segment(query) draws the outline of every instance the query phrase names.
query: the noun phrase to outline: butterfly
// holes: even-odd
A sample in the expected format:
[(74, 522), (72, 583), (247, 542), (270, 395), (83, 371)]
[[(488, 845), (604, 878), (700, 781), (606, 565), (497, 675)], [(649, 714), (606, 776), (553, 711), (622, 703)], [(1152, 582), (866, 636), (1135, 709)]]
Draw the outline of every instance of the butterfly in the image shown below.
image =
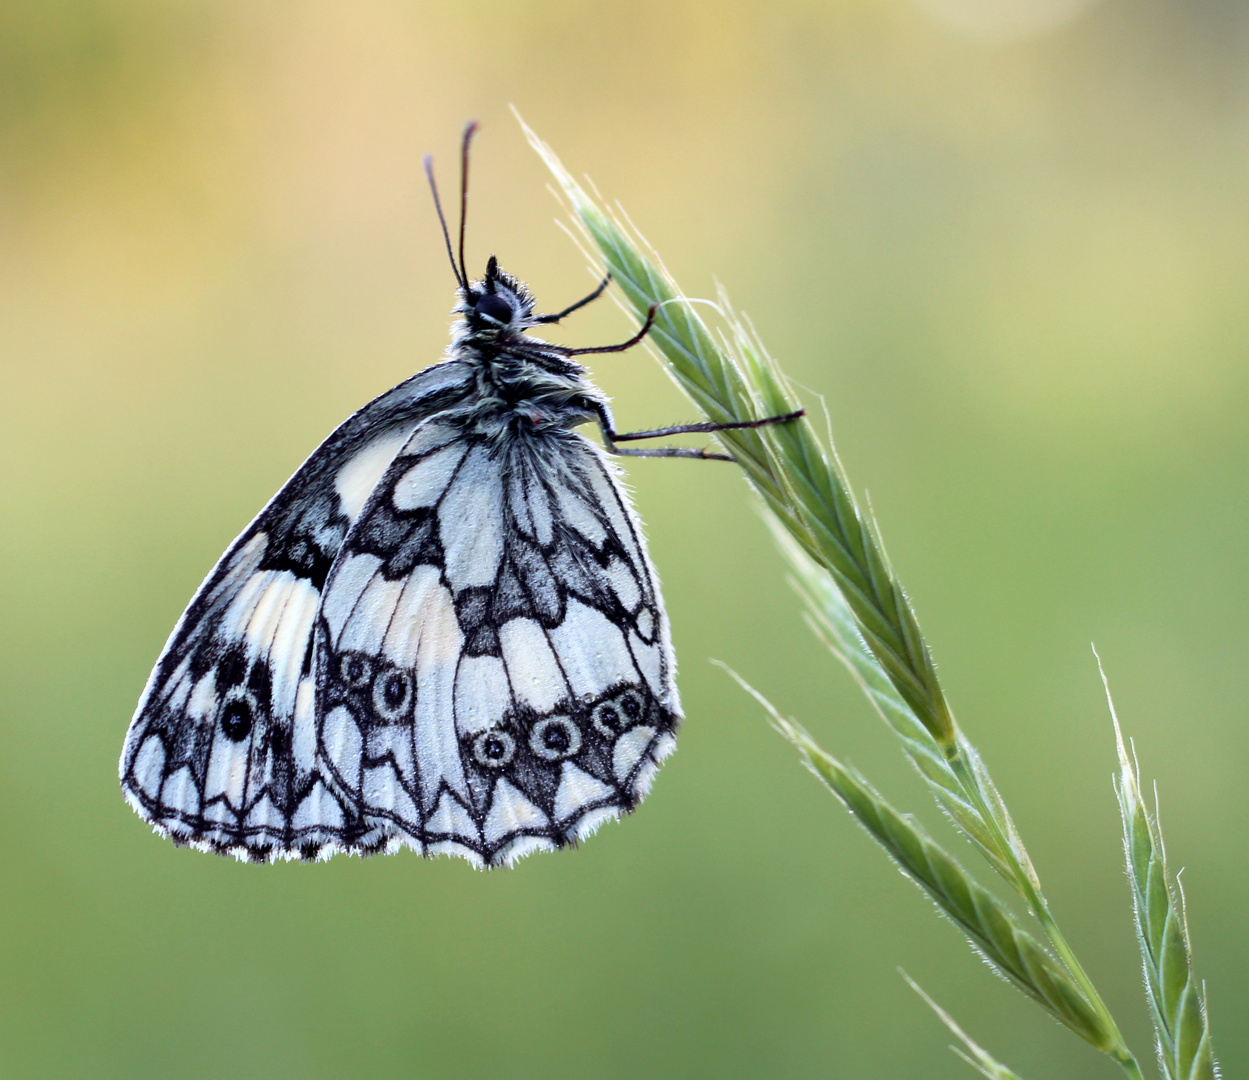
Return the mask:
[[(527, 331), (560, 320), (602, 295), (611, 278), (558, 314), (538, 314), (528, 288), (490, 257), (483, 278), (470, 281), (463, 255), (471, 122), (462, 139), (458, 265), (428, 157), (425, 166), (457, 285), (456, 322), (447, 356), (364, 406), (328, 436), (228, 549), (192, 598), (151, 673), (126, 737), (119, 770), (124, 797), (139, 815), (176, 843), (256, 862), (398, 851), (460, 855), (479, 868), (507, 865), (527, 853), (574, 844), (643, 800), (660, 763), (673, 751), (681, 714), (667, 617), (637, 518), (608, 455), (730, 458), (704, 449), (619, 447), (628, 439), (765, 424), (797, 415), (733, 424), (693, 424), (647, 432), (617, 433), (608, 403), (574, 356), (626, 350), (641, 341), (656, 318), (653, 307), (639, 333), (620, 345), (577, 350), (541, 341)], [(597, 423), (603, 450), (573, 429)]]

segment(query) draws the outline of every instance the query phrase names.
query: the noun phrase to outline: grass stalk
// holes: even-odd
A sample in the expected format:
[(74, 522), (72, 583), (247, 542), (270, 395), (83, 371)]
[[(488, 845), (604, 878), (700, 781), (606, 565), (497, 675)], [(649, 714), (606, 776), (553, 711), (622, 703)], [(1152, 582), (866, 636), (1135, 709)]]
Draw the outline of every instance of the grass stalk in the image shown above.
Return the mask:
[[(910, 603), (891, 568), (871, 519), (860, 511), (834, 448), (824, 449), (807, 418), (782, 425), (722, 432), (716, 436), (742, 467), (755, 490), (798, 547), (828, 576), (851, 616), (855, 630), (897, 697), (947, 763), (947, 774), (960, 786), (965, 813), (954, 818), (964, 828), (973, 812), (980, 821), (969, 833), (993, 863), (1018, 889), (1021, 879), (1036, 884), (1036, 873), (1002, 801), (970, 744), (961, 737)], [(598, 251), (633, 310), (642, 317), (653, 304), (660, 304), (649, 338), (677, 383), (711, 421), (750, 420), (792, 412), (799, 406), (784, 377), (747, 323), (736, 317), (722, 293), (720, 311), (728, 327), (722, 348), (690, 303), (673, 303), (684, 298), (655, 255), (646, 253), (625, 224), (584, 191), (545, 144), (525, 126), (529, 140), (553, 174), (578, 228)]]
[(770, 702), (730, 670), (737, 682), (766, 709), (775, 728), (797, 749), (805, 765), (822, 781), (853, 815), (858, 823), (882, 846), (907, 877), (919, 885), (966, 936), (973, 947), (1002, 976), (1044, 1008), (1050, 1015), (1102, 1052), (1110, 1053), (1116, 1045), (1118, 1034), (1106, 1025), (1076, 983), (994, 895), (980, 885), (911, 818), (898, 812), (885, 801), (861, 775), (823, 750), (801, 726), (781, 715)]
[[(873, 706), (898, 737), (906, 755), (928, 785), (936, 801), (955, 826), (979, 849), (988, 862), (1014, 886), (1018, 865), (1026, 866), (1034, 880), (1035, 874), (1001, 800), (993, 789), (993, 801), (1002, 807), (995, 817), (1012, 831), (1005, 844), (988, 826), (995, 815), (984, 811), (973, 802), (966, 781), (955, 771), (949, 755), (925, 728), (895, 689), (859, 633), (851, 610), (831, 579), (775, 522), (770, 522), (772, 534), (795, 574), (791, 582), (806, 604), (808, 623), (834, 655), (846, 666)], [(961, 755), (964, 760), (979, 761), (973, 747), (967, 746)], [(1005, 847), (1022, 854), (1013, 863), (1002, 855)]]
[[(780, 726), (815, 771), (887, 851), (929, 892), (1000, 971), (1116, 1062), (1132, 1080), (1141, 1080), (1140, 1070), (1111, 1015), (1052, 917), (1034, 868), (1005, 805), (976, 750), (957, 725), (911, 605), (885, 553), (875, 522), (859, 508), (835, 449), (823, 447), (807, 419), (716, 434), (740, 466), (786, 535), (789, 550), (802, 557), (797, 576), (818, 583), (811, 616), (870, 692), (944, 811), (1027, 903), (1059, 958), (1057, 962), (1013, 921), (1013, 917), (918, 828), (886, 805), (859, 776), (822, 751), (797, 725)], [(668, 372), (709, 420), (754, 420), (793, 412), (798, 404), (786, 380), (749, 325), (734, 314), (722, 292), (720, 307), (727, 329), (717, 340), (641, 238), (577, 183), (550, 149), (521, 121), (528, 139), (550, 170), (583, 238), (598, 252), (638, 318), (659, 303), (649, 340), (661, 355)]]
[[(954, 746), (954, 720), (911, 607), (874, 536), (871, 523), (860, 513), (838, 460), (825, 454), (809, 423), (804, 420), (764, 429), (725, 431), (718, 435), (766, 503), (816, 561), (829, 570), (852, 608), (861, 632), (901, 696), (939, 744)], [(689, 303), (675, 303), (681, 293), (656, 259), (646, 256), (624, 226), (581, 188), (549, 149), (526, 127), (528, 138), (552, 172), (579, 225), (598, 250), (629, 303), (642, 316), (654, 304), (660, 304), (649, 339), (660, 352), (677, 382), (711, 421), (753, 420), (794, 411), (798, 406), (780, 371), (740, 323), (731, 329), (739, 344), (751, 345), (734, 365)]]
[[(1050, 910), (1037, 877), (1006, 807), (975, 749), (956, 726), (960, 754), (952, 756), (933, 739), (896, 692), (858, 631), (851, 610), (827, 574), (775, 523), (771, 531), (794, 572), (794, 585), (806, 604), (808, 618), (816, 632), (853, 675), (873, 705), (898, 736), (907, 755), (950, 820), (975, 844), (994, 868), (1020, 892), (1045, 931), (1047, 938), (1087, 997), (1113, 1028), (1114, 1022)], [(1139, 1064), (1124, 1049), (1121, 1036), (1116, 1047), (1108, 1052), (1134, 1080), (1140, 1076)], [(1015, 853), (1015, 860), (1002, 857), (1006, 851)]]

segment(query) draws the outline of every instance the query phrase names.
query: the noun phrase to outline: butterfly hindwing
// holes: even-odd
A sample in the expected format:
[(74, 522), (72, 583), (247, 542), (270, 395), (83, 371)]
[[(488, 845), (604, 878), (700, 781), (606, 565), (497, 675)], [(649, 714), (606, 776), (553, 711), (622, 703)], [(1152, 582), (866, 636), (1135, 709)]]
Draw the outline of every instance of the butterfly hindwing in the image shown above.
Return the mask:
[(429, 368), (369, 404), (340, 426), (313, 454), (233, 544), (205, 580), (175, 628), (151, 676), (128, 732), (121, 762), (122, 787), (130, 804), (149, 822), (178, 841), (252, 857), (309, 853), (353, 839), (353, 808), (325, 785), (317, 759), (312, 640), (323, 587), (350, 527), (392, 459), (421, 419), (463, 397), (470, 377), (464, 364), (452, 362)]
[(610, 465), (583, 437), (559, 428), (492, 439), (435, 418), (417, 427), (350, 529), (326, 586), (316, 625), (317, 721), (319, 750), (336, 793), (359, 809), (362, 844), (462, 854), (480, 866), (506, 863), (531, 850), (571, 843), (642, 799), (658, 762), (672, 750), (679, 710), (665, 616), (638, 526)]

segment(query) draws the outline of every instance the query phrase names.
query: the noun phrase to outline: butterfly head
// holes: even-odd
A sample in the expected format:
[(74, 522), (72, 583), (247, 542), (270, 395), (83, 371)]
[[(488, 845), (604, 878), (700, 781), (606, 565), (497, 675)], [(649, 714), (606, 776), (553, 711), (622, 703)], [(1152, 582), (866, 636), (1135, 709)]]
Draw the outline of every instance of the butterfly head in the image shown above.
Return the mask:
[(523, 329), (532, 324), (533, 318), (534, 300), (523, 283), (499, 267), (496, 257), (492, 255), (489, 260), (484, 278), (467, 284), (461, 291), (462, 300), (456, 309), (465, 316), (471, 330), (478, 334), (500, 334)]

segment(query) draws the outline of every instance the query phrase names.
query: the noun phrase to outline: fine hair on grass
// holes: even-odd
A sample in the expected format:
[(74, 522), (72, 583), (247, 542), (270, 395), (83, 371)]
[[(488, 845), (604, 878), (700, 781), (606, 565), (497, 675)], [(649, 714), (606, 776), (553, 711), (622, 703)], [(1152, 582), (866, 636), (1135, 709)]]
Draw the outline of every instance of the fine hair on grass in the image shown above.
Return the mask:
[[(1046, 1012), (1136, 1080), (1146, 1075), (1055, 918), (1023, 840), (980, 754), (954, 718), (920, 625), (884, 549), (875, 520), (856, 499), (833, 447), (805, 420), (718, 432), (716, 438), (742, 469), (764, 506), (780, 550), (788, 562), (810, 626), (847, 669), (888, 725), (940, 808), (992, 869), (991, 887), (974, 876), (909, 816), (890, 806), (865, 777), (820, 747), (800, 724), (782, 715), (736, 674), (804, 764), (891, 858), (938, 906), (993, 968)], [(723, 289), (714, 304), (724, 328), (713, 334), (693, 302), (685, 299), (656, 254), (624, 217), (576, 181), (550, 149), (521, 121), (526, 135), (551, 172), (585, 251), (600, 273), (610, 272), (628, 309), (641, 319), (654, 312), (650, 341), (675, 381), (711, 423), (750, 421), (796, 412), (800, 407), (792, 388), (748, 321), (733, 310)], [(1168, 867), (1156, 810), (1150, 810), (1141, 794), (1138, 769), (1113, 718), (1120, 768), (1115, 784), (1121, 810), (1131, 898), (1155, 1037), (1157, 1074), (1165, 1080), (1214, 1080), (1218, 1075), (1207, 1019), (1204, 987), (1193, 975), (1185, 902), (1177, 880)], [(960, 1043), (955, 1052), (986, 1078), (1019, 1079), (970, 1038), (944, 1009), (911, 983)], [(997, 891), (1013, 892), (1028, 914), (1019, 917)]]

